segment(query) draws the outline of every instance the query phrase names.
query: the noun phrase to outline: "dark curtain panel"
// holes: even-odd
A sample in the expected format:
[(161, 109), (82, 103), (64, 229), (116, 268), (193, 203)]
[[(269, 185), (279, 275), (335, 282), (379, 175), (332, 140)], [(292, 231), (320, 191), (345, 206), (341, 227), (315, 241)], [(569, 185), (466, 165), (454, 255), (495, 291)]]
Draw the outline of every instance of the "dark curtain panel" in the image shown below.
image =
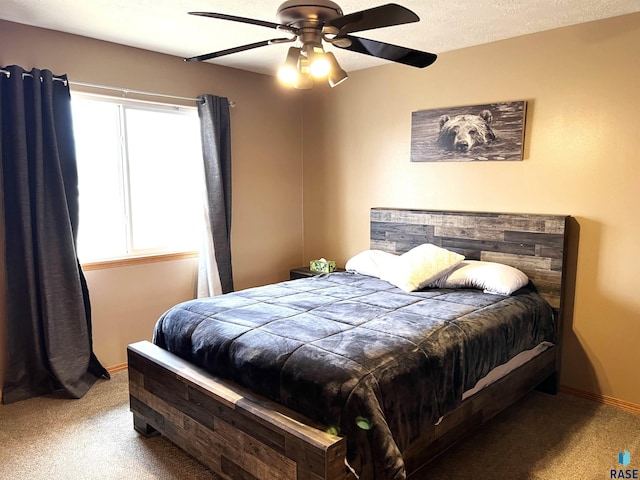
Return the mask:
[(60, 391), (73, 398), (82, 397), (99, 376), (108, 378), (108, 373), (93, 354), (92, 347), (90, 302), (85, 278), (77, 259), (76, 244), (78, 221), (78, 182), (68, 83), (65, 76), (55, 78), (50, 71), (35, 69), (28, 72), (17, 66), (2, 67), (8, 74), (0, 73), (0, 158), (4, 199), (5, 255), (7, 295), (7, 328), (8, 360), (3, 393), (3, 402), (8, 403)]
[(231, 145), (229, 103), (227, 98), (206, 94), (198, 97), (198, 109), (201, 125), (201, 133), (204, 163), (207, 206), (207, 229), (211, 238), (206, 240), (210, 251), (202, 254), (201, 259), (208, 259), (210, 264), (202, 266), (198, 283), (202, 283), (202, 270), (206, 267), (208, 279), (205, 289), (198, 285), (199, 297), (204, 289), (209, 295), (232, 292), (234, 288), (233, 284), (230, 241), (231, 225)]

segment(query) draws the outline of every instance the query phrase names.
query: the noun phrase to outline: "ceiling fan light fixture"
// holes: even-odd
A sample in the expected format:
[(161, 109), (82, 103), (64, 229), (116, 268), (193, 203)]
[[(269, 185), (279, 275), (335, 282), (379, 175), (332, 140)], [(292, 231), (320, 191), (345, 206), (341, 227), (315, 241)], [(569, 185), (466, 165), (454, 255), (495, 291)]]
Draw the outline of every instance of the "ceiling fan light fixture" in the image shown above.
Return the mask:
[(300, 73), (295, 83), (294, 84), (294, 88), (304, 90), (313, 88), (313, 77), (308, 73)]
[(325, 55), (330, 64), (330, 71), (328, 77), (328, 82), (332, 89), (347, 79), (348, 75), (346, 71), (342, 69), (337, 60), (332, 52), (325, 53)]
[(294, 84), (294, 88), (304, 90), (313, 88), (313, 78), (310, 72), (310, 63), (308, 58), (304, 54), (300, 54), (299, 56), (297, 65), (298, 69), (298, 76)]
[(326, 58), (324, 53), (321, 57), (316, 56), (310, 65), (309, 70), (312, 76), (316, 78), (324, 78), (330, 73), (331, 67), (330, 61)]
[(308, 72), (315, 78), (325, 78), (330, 71), (331, 65), (322, 47), (317, 45), (307, 44), (303, 46), (302, 54), (308, 59)]
[(277, 75), (280, 80), (284, 83), (292, 85), (295, 84), (299, 77), (298, 64), (300, 56), (300, 49), (295, 47), (290, 47), (285, 62), (279, 67)]

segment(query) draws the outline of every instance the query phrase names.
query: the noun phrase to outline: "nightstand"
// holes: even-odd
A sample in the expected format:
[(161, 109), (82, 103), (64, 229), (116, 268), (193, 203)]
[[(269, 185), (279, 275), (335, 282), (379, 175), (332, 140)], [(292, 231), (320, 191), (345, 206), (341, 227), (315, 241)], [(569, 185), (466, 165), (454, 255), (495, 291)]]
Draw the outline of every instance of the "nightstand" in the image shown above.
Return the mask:
[[(309, 267), (298, 267), (300, 268), (290, 269), (290, 280), (292, 280), (309, 277), (321, 274), (311, 271)], [(335, 272), (343, 272), (346, 270), (342, 268), (336, 268)]]

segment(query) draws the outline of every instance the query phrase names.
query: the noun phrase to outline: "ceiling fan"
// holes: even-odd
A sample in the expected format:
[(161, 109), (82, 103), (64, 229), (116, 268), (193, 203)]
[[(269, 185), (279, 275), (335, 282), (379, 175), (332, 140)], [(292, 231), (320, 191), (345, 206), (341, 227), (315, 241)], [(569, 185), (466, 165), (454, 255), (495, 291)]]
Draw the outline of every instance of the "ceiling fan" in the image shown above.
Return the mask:
[(423, 68), (432, 64), (438, 57), (434, 54), (351, 35), (351, 33), (420, 21), (414, 12), (400, 5), (391, 3), (345, 15), (337, 4), (328, 0), (288, 0), (279, 6), (277, 13), (278, 23), (212, 12), (189, 12), (189, 14), (256, 25), (283, 31), (291, 36), (283, 38), (275, 38), (184, 59), (189, 62), (202, 61), (274, 44), (296, 42), (296, 46), (290, 47), (285, 61), (278, 70), (278, 77), (283, 81), (299, 89), (307, 89), (313, 87), (313, 78), (327, 78), (330, 86), (335, 87), (349, 76), (339, 65), (333, 53), (324, 51), (323, 41), (339, 48), (419, 68)]

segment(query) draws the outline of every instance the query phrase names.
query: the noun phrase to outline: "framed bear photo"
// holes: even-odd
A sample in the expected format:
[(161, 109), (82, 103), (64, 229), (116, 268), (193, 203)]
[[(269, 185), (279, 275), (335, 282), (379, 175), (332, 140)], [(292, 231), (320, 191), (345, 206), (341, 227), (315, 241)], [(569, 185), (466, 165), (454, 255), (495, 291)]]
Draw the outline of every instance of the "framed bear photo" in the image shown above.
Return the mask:
[(412, 113), (411, 138), (411, 162), (478, 161), (523, 161), (524, 143), (524, 131), (526, 112), (526, 101), (509, 102), (497, 103), (416, 111)]

